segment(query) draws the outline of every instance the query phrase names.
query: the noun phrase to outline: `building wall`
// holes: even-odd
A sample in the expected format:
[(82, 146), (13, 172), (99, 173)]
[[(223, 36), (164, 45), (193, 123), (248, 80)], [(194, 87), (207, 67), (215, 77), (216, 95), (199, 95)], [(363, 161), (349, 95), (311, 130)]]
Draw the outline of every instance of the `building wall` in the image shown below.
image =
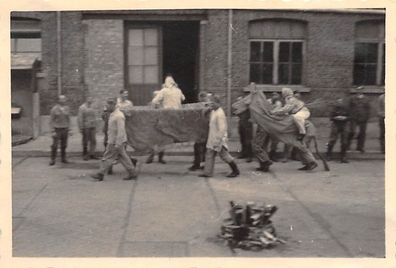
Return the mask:
[[(311, 102), (319, 98), (333, 100), (339, 96), (349, 95), (349, 91), (353, 86), (354, 33), (354, 28), (357, 21), (369, 19), (382, 19), (382, 15), (369, 14), (315, 13), (311, 12), (281, 11), (248, 11), (236, 10), (233, 14), (233, 47), (232, 84), (233, 100), (240, 94), (244, 86), (248, 85), (249, 81), (249, 42), (248, 29), (249, 21), (258, 19), (275, 18), (295, 19), (307, 22), (307, 35), (305, 53), (305, 61), (303, 79), (303, 86), (309, 88), (311, 92), (303, 94), (303, 99), (307, 102)], [(313, 110), (314, 116), (321, 116), (326, 115), (327, 111), (326, 107), (320, 106)], [(226, 62), (226, 56), (217, 60)], [(374, 100), (377, 95), (375, 94), (370, 97)], [(223, 48), (227, 48), (224, 43)], [(208, 61), (208, 65), (212, 64)]]
[(124, 26), (122, 20), (102, 20), (97, 19), (93, 20), (83, 20), (85, 35), (84, 41), (85, 61), (85, 70), (84, 74), (88, 92), (93, 94), (98, 103), (105, 103), (106, 98), (118, 96), (120, 90), (124, 88)]
[[(242, 88), (249, 83), (249, 59), (248, 24), (250, 20), (269, 18), (284, 18), (302, 20), (307, 22), (307, 33), (304, 68), (304, 86), (310, 89), (310, 93), (304, 93), (303, 98), (307, 103), (319, 98), (334, 98), (348, 92), (352, 87), (352, 80), (354, 44), (354, 31), (355, 23), (360, 20), (384, 18), (384, 15), (368, 14), (336, 13), (293, 11), (249, 10), (233, 10), (232, 51), (232, 101), (241, 94)], [(83, 102), (85, 90), (95, 95), (101, 103), (108, 97), (115, 96), (124, 85), (124, 52), (123, 19), (114, 19), (114, 14), (139, 16), (140, 12), (127, 11), (107, 12), (103, 11), (103, 15), (112, 14), (113, 18), (101, 19), (82, 19), (82, 12), (61, 12), (62, 20), (62, 88), (64, 93), (69, 96), (72, 113), (76, 115), (77, 107)], [(207, 90), (218, 94), (222, 97), (224, 106), (227, 87), (227, 66), (228, 10), (207, 10), (207, 23), (200, 26), (204, 28), (201, 42), (204, 46), (202, 60), (204, 87), (200, 90)], [(41, 103), (41, 113), (47, 115), (57, 96), (57, 51), (56, 12), (13, 12), (13, 16), (37, 18), (42, 20), (42, 67), (47, 80), (48, 87), (40, 89)], [(174, 20), (178, 14), (190, 14), (182, 11), (163, 11), (149, 12), (158, 15), (163, 14)], [(322, 108), (314, 111), (314, 116), (320, 116), (325, 115), (327, 110)], [(145, 14), (142, 18), (148, 18), (149, 14)], [(378, 95), (371, 95), (373, 99)]]

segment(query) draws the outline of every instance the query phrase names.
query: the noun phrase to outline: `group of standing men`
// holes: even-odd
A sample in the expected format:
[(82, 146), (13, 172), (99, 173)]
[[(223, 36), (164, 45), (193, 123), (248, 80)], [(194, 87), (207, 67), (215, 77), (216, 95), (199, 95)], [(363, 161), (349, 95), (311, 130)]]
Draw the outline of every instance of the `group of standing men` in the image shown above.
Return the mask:
[[(97, 181), (102, 181), (106, 173), (111, 175), (113, 163), (120, 162), (129, 173), (125, 180), (135, 179), (138, 175), (136, 170), (137, 160), (127, 154), (127, 137), (125, 127), (125, 117), (134, 105), (128, 98), (128, 91), (121, 89), (119, 98), (108, 98), (102, 117), (104, 121), (104, 139), (105, 151), (103, 155), (99, 172), (91, 176)], [(341, 139), (341, 162), (347, 163), (346, 152), (349, 149), (357, 127), (359, 131), (357, 138), (357, 150), (364, 153), (364, 147), (366, 128), (370, 113), (370, 105), (368, 99), (361, 91), (347, 101), (343, 98), (338, 99), (330, 114), (330, 118), (332, 122), (329, 141), (327, 145), (327, 156), (331, 158), (333, 148), (339, 135)], [(230, 166), (231, 172), (227, 177), (235, 177), (241, 174), (233, 158), (228, 152), (227, 141), (227, 121), (218, 96), (202, 92), (199, 101), (208, 103), (210, 108), (209, 129), (208, 139), (206, 143), (195, 143), (194, 148), (194, 164), (189, 169), (193, 171), (201, 168), (200, 163), (205, 161), (204, 172), (199, 176), (212, 177), (214, 170), (215, 157), (218, 153), (222, 160)], [(259, 160), (260, 166), (257, 170), (267, 172), (272, 163), (273, 155), (277, 143), (276, 139), (271, 139), (259, 126), (253, 141), (253, 126), (250, 118), (249, 111), (239, 114), (239, 131), (242, 147), (240, 158), (247, 158), (248, 162), (252, 161), (253, 154)], [(61, 94), (56, 105), (51, 109), (50, 118), (50, 125), (52, 129), (53, 143), (51, 147), (51, 157), (50, 166), (55, 164), (58, 145), (60, 142), (61, 156), (61, 161), (67, 164), (66, 153), (67, 142), (70, 126), (70, 109), (66, 104), (67, 98)], [(310, 115), (309, 109), (305, 105), (289, 88), (282, 88), (283, 104), (278, 93), (274, 93), (269, 100), (273, 107), (271, 113), (275, 115), (286, 114), (292, 115), (298, 129), (297, 139), (303, 143), (305, 135), (305, 121)], [(83, 155), (83, 160), (98, 159), (95, 155), (96, 143), (96, 114), (91, 97), (87, 97), (86, 102), (79, 107), (78, 116), (78, 126), (82, 135)], [(162, 89), (154, 92), (151, 105), (156, 108), (165, 108), (180, 109), (185, 98), (182, 92), (178, 87), (173, 78), (169, 74), (165, 79)], [(379, 97), (377, 110), (379, 119), (381, 152), (385, 152), (385, 137), (384, 108), (385, 102), (384, 93)], [(164, 152), (162, 148), (155, 148), (145, 163), (152, 163), (155, 150), (159, 155), (159, 162), (165, 164), (163, 158)], [(312, 157), (307, 157), (308, 160), (300, 170), (311, 170), (318, 166)], [(270, 141), (273, 146), (268, 157), (267, 148)]]

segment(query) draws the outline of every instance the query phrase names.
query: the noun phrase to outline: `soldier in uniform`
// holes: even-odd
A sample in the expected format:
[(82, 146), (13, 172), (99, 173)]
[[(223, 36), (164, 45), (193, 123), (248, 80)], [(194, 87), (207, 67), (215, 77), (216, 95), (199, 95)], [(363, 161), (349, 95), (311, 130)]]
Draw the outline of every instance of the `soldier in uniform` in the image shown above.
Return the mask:
[(350, 125), (350, 132), (348, 138), (348, 149), (350, 149), (351, 144), (356, 132), (356, 129), (359, 128), (359, 132), (357, 138), (357, 143), (356, 150), (362, 153), (366, 152), (364, 149), (367, 123), (370, 116), (370, 107), (369, 100), (362, 91), (363, 87), (358, 87), (357, 90), (361, 92), (359, 92), (350, 99), (350, 108), (349, 106), (351, 118)]
[(126, 147), (127, 137), (125, 129), (125, 116), (116, 105), (116, 99), (109, 99), (107, 102), (108, 107), (108, 111), (111, 112), (108, 123), (108, 140), (107, 146), (102, 159), (100, 170), (98, 173), (91, 175), (97, 181), (101, 181), (104, 179), (104, 175), (117, 159), (124, 166), (128, 173), (128, 176), (123, 179), (126, 180), (131, 180), (136, 179), (138, 175), (135, 169), (134, 165), (126, 151)]
[(67, 97), (61, 94), (58, 98), (58, 103), (51, 109), (50, 114), (50, 126), (52, 130), (52, 134), (53, 142), (51, 146), (51, 159), (49, 165), (54, 165), (55, 163), (58, 145), (60, 142), (61, 156), (61, 161), (64, 163), (68, 163), (66, 156), (66, 150), (70, 124), (70, 111), (69, 106), (66, 105)]
[[(79, 108), (78, 115), (78, 123), (80, 131), (82, 135), (83, 155), (83, 160), (88, 160), (89, 158), (94, 159), (98, 159), (95, 155), (96, 143), (96, 112), (92, 105), (92, 97), (87, 97), (86, 102), (82, 104)], [(89, 145), (89, 153), (88, 150), (88, 143)]]
[(205, 166), (203, 174), (199, 175), (201, 177), (209, 177), (213, 176), (215, 161), (216, 154), (220, 155), (221, 159), (229, 165), (232, 171), (232, 172), (227, 175), (227, 177), (237, 177), (240, 173), (238, 168), (232, 156), (229, 154), (227, 144), (227, 120), (224, 111), (220, 106), (220, 102), (219, 97), (214, 95), (210, 103), (211, 114), (210, 115), (208, 141), (207, 139), (206, 149)]
[(349, 112), (348, 108), (345, 103), (345, 101), (341, 98), (339, 98), (333, 108), (330, 114), (330, 120), (332, 121), (331, 128), (330, 137), (329, 141), (327, 145), (327, 158), (330, 160), (332, 156), (332, 151), (335, 144), (337, 140), (338, 136), (340, 136), (341, 153), (341, 160), (340, 158), (341, 163), (348, 163), (346, 156), (346, 152), (348, 144), (348, 131), (347, 124), (349, 120)]

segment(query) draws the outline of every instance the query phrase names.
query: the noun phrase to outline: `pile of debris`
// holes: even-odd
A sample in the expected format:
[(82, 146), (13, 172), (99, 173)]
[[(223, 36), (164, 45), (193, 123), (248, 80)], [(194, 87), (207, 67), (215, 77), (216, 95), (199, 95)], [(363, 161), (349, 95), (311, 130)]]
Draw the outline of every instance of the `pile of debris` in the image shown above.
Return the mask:
[(279, 243), (285, 243), (284, 240), (277, 238), (275, 229), (270, 219), (277, 210), (277, 207), (273, 205), (257, 204), (253, 202), (249, 202), (245, 205), (237, 204), (232, 201), (230, 201), (231, 208), (229, 212), (230, 214), (230, 218), (225, 219), (221, 228), (221, 233), (219, 237), (227, 241), (228, 245), (231, 249), (236, 248), (240, 248), (250, 250), (259, 250), (272, 247)]

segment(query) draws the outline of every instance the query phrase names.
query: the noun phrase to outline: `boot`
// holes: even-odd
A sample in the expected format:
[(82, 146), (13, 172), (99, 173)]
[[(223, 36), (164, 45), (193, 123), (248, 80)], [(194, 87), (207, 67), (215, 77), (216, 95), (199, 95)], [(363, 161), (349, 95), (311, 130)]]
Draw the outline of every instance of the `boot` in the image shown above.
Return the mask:
[(341, 152), (341, 157), (340, 162), (343, 163), (349, 163), (349, 162), (346, 157), (346, 150), (344, 147), (343, 150)]
[(315, 162), (311, 162), (302, 167), (297, 170), (305, 171), (312, 170), (318, 166), (319, 165)]
[(55, 164), (56, 154), (56, 150), (57, 152), (56, 147), (55, 149), (52, 145), (51, 148), (51, 159), (49, 165), (51, 166)]
[(164, 154), (164, 152), (159, 152), (158, 155), (158, 162), (162, 164), (166, 164), (166, 161), (163, 160)]
[(231, 173), (226, 176), (230, 178), (237, 177), (240, 173), (240, 172), (235, 162), (233, 160), (230, 164), (229, 162), (229, 165), (232, 170), (232, 172)]
[(66, 153), (65, 149), (67, 148), (64, 147), (62, 148), (61, 149), (61, 162), (64, 163), (69, 163), (67, 159), (66, 158)]
[(152, 152), (147, 159), (146, 162), (148, 164), (152, 163), (154, 159), (154, 152)]
[(256, 171), (268, 172), (269, 171), (269, 167), (273, 164), (273, 162), (268, 160), (269, 161), (261, 162), (260, 160), (260, 167), (255, 169), (257, 170)]
[(277, 158), (276, 157), (276, 151), (270, 151), (268, 155), (270, 159), (274, 162), (278, 162)]
[(108, 170), (107, 173), (109, 175), (113, 174), (113, 166), (111, 165)]
[(104, 175), (101, 173), (97, 173), (90, 176), (96, 181), (103, 181)]
[(86, 161), (89, 159), (88, 152), (87, 154), (87, 149), (85, 146), (83, 149), (83, 160)]
[(327, 148), (326, 158), (329, 162), (330, 161), (332, 157), (332, 153), (333, 145), (329, 144), (328, 143)]
[(122, 179), (125, 180), (136, 180), (138, 176), (137, 175), (135, 172), (130, 172), (128, 176)]

